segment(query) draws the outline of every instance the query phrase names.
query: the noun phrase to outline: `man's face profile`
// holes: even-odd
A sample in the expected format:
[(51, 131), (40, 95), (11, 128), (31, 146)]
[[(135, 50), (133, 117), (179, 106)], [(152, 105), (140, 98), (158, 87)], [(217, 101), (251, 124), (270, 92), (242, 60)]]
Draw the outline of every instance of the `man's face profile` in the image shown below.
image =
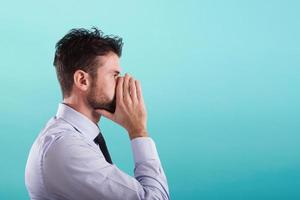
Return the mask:
[(114, 113), (116, 106), (116, 87), (117, 79), (120, 73), (119, 58), (115, 53), (111, 52), (103, 56), (99, 56), (97, 60), (97, 65), (98, 69), (97, 70), (96, 77), (91, 79), (91, 85), (88, 91), (86, 96), (88, 105), (95, 109), (104, 109), (112, 113)]

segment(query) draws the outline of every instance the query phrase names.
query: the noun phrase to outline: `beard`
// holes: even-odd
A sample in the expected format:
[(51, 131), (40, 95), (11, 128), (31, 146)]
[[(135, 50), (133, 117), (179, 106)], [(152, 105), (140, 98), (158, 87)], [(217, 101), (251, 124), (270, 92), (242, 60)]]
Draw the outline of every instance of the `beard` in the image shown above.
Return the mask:
[(116, 95), (111, 99), (108, 97), (106, 95), (105, 97), (103, 92), (97, 88), (93, 81), (91, 88), (91, 89), (88, 93), (87, 97), (87, 101), (90, 107), (91, 106), (94, 110), (97, 109), (103, 109), (111, 113), (114, 113), (116, 108)]

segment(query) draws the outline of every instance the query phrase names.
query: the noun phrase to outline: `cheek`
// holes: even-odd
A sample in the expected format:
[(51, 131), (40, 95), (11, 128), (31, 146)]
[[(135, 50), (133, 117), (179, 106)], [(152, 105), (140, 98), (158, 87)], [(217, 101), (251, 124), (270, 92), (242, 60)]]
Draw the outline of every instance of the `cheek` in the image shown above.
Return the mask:
[(111, 85), (111, 91), (113, 95), (115, 95), (116, 89), (117, 84), (116, 86), (116, 80), (113, 80), (112, 84)]
[(105, 84), (105, 89), (106, 93), (109, 97), (113, 98), (115, 94), (116, 82), (116, 80), (114, 79), (110, 79), (112, 80), (108, 80)]

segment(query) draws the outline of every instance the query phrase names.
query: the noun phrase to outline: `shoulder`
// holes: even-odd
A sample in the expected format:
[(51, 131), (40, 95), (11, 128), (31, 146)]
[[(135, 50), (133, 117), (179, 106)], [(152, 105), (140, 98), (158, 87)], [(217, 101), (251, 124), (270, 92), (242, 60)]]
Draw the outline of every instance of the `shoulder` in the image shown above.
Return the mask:
[(78, 132), (73, 126), (62, 119), (58, 119), (54, 117), (54, 118), (50, 119), (39, 135), (36, 142), (41, 150), (42, 150), (42, 155), (44, 160), (47, 156), (47, 155), (52, 154), (56, 157), (58, 157), (63, 156), (63, 155), (68, 153), (68, 150), (72, 150), (72, 146), (77, 146), (88, 145), (85, 140), (85, 138), (82, 133)]
[(57, 180), (63, 177), (66, 179), (66, 174), (71, 179), (71, 172), (79, 172), (86, 171), (89, 167), (94, 166), (98, 167), (105, 164), (104, 159), (100, 152), (99, 148), (97, 145), (87, 141), (87, 139), (75, 130), (66, 129), (62, 127), (54, 131), (50, 129), (45, 139), (45, 144), (48, 144), (43, 153), (42, 165), (42, 169), (45, 177), (48, 181), (53, 180)]
[(52, 122), (48, 123), (44, 130), (44, 134), (42, 135), (44, 154), (45, 157), (50, 157), (51, 156), (59, 158), (63, 156), (72, 156), (76, 153), (82, 155), (82, 151), (98, 151), (96, 144), (94, 144), (85, 137), (84, 134), (76, 130), (73, 126), (62, 119), (52, 119)]

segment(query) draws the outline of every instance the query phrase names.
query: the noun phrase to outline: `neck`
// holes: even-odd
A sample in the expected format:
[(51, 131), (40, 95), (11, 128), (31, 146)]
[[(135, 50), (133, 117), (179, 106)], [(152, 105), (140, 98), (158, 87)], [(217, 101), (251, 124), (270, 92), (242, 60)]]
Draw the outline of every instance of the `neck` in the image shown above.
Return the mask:
[(97, 125), (98, 121), (99, 122), (101, 115), (96, 112), (95, 112), (93, 108), (89, 106), (88, 105), (85, 101), (78, 97), (74, 96), (71, 96), (63, 99), (63, 103), (66, 104), (74, 109), (84, 115)]

